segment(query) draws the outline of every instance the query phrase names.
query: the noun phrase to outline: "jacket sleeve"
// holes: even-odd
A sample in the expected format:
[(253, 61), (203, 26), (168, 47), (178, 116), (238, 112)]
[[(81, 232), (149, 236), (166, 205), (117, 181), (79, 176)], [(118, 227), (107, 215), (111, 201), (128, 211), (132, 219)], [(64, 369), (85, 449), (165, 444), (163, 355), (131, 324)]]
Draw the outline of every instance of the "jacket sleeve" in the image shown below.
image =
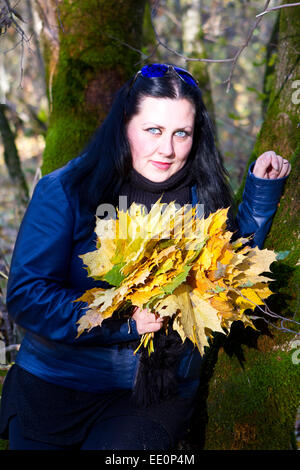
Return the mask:
[(287, 177), (275, 179), (266, 179), (257, 177), (252, 173), (254, 162), (249, 168), (243, 195), (243, 201), (239, 206), (236, 219), (238, 227), (238, 236), (247, 236), (254, 235), (253, 239), (250, 244), (252, 247), (257, 246), (261, 249), (272, 224), (272, 220), (275, 214)]
[(101, 327), (96, 327), (87, 333), (83, 333), (77, 340), (77, 323), (88, 305), (84, 302), (72, 302), (82, 295), (84, 291), (68, 288), (66, 282), (72, 250), (74, 218), (71, 205), (58, 176), (53, 176), (54, 172), (45, 176), (38, 182), (21, 224), (16, 241), (11, 262), (7, 290), (6, 303), (8, 312), (14, 321), (26, 330), (46, 339), (55, 341), (78, 344), (112, 344), (139, 338), (135, 323), (131, 321), (130, 333), (126, 321), (117, 319), (109, 319), (104, 321)]

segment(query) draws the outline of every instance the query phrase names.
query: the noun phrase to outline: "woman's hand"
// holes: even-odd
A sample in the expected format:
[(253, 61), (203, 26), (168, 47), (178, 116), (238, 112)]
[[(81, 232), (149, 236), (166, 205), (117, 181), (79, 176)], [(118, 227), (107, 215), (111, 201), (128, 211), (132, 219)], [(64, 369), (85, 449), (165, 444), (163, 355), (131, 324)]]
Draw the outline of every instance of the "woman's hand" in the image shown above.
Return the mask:
[(265, 152), (257, 158), (253, 171), (253, 174), (259, 178), (272, 179), (282, 178), (283, 177), (288, 176), (291, 170), (291, 166), (288, 160), (284, 159), (279, 155), (272, 151)]
[(155, 332), (162, 328), (163, 324), (163, 319), (159, 318), (156, 318), (155, 314), (151, 313), (146, 309), (140, 309), (139, 307), (135, 307), (132, 317), (135, 320), (137, 328), (138, 333), (141, 334), (153, 332)]

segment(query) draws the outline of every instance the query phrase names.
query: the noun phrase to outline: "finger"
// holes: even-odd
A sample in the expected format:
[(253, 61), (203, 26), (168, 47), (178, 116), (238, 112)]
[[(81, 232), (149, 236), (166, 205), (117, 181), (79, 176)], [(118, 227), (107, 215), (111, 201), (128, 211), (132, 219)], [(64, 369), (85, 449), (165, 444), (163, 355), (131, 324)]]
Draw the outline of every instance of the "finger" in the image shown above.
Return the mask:
[(287, 170), (285, 176), (288, 176), (290, 173), (292, 168), (290, 162), (286, 161), (285, 163), (287, 166)]
[(255, 165), (253, 169), (253, 173), (256, 177), (265, 178), (267, 177), (267, 169), (270, 165), (272, 158), (272, 153), (276, 153), (275, 152), (269, 151), (260, 155), (257, 159)]
[(270, 179), (274, 179), (278, 178), (279, 170), (279, 164), (278, 159), (276, 153), (273, 153), (272, 152), (270, 165), (268, 171), (268, 178)]
[(153, 332), (157, 331), (161, 329), (163, 325), (163, 322), (158, 322), (156, 323), (152, 323), (147, 325), (148, 331), (150, 332), (154, 331)]
[(282, 157), (278, 155), (273, 151), (268, 151), (261, 155), (261, 166), (265, 165), (265, 173), (262, 178), (274, 179), (278, 178), (278, 174), (280, 170), (280, 161)]
[[(280, 170), (279, 157), (274, 151), (271, 156), (271, 162), (272, 168), (271, 173), (274, 174), (275, 174), (276, 171), (278, 174)], [(282, 158), (281, 156), (280, 158)], [(274, 171), (275, 169), (275, 172)]]
[(283, 162), (281, 170), (278, 176), (278, 178), (280, 178), (288, 176), (291, 170), (291, 166), (288, 160), (284, 159), (283, 158)]
[(148, 313), (147, 315), (144, 319), (145, 323), (150, 324), (158, 324), (163, 323), (163, 319), (159, 317), (157, 317), (153, 314), (149, 315)]
[(157, 318), (155, 314), (151, 313), (145, 313), (145, 314), (144, 318), (147, 323), (157, 323), (159, 321), (163, 321), (159, 318)]
[(138, 332), (142, 334), (147, 333), (159, 331), (162, 327), (163, 325), (163, 321), (159, 322), (157, 322), (147, 323), (142, 325), (138, 328)]
[(141, 323), (145, 325), (151, 324), (155, 324), (160, 322), (164, 322), (162, 318), (158, 317), (147, 309), (143, 309), (137, 308), (132, 316), (135, 319)]
[(152, 318), (153, 321), (156, 318), (154, 314), (152, 313), (147, 309), (141, 309), (141, 308), (136, 306), (133, 311), (133, 316), (139, 316), (141, 318), (143, 317), (148, 318)]
[(278, 173), (280, 174), (282, 170), (283, 166), (283, 164), (284, 160), (282, 156), (278, 155), (277, 155), (278, 169)]

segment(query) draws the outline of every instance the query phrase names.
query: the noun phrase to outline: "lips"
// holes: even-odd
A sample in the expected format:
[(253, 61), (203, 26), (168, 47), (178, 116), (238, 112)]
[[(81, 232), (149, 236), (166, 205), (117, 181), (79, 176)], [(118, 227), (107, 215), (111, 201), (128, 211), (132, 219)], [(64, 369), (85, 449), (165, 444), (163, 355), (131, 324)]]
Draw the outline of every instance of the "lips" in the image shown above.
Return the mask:
[(156, 167), (160, 169), (164, 169), (163, 170), (170, 168), (171, 164), (171, 163), (160, 162), (156, 161), (152, 161), (152, 164)]

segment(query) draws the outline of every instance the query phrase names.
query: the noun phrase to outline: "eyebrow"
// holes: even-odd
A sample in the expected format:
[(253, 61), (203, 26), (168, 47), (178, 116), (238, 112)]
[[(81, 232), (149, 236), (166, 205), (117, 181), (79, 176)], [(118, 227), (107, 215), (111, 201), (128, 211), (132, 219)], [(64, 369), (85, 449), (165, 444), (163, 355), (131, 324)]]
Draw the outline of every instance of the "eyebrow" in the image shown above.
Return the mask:
[[(146, 122), (141, 124), (143, 125), (141, 126), (150, 125), (161, 128), (161, 129), (165, 129), (165, 127), (159, 124), (152, 122)], [(186, 126), (179, 127), (176, 129), (180, 130), (179, 129), (181, 130), (189, 128), (191, 129), (194, 127), (190, 125), (186, 125)]]

